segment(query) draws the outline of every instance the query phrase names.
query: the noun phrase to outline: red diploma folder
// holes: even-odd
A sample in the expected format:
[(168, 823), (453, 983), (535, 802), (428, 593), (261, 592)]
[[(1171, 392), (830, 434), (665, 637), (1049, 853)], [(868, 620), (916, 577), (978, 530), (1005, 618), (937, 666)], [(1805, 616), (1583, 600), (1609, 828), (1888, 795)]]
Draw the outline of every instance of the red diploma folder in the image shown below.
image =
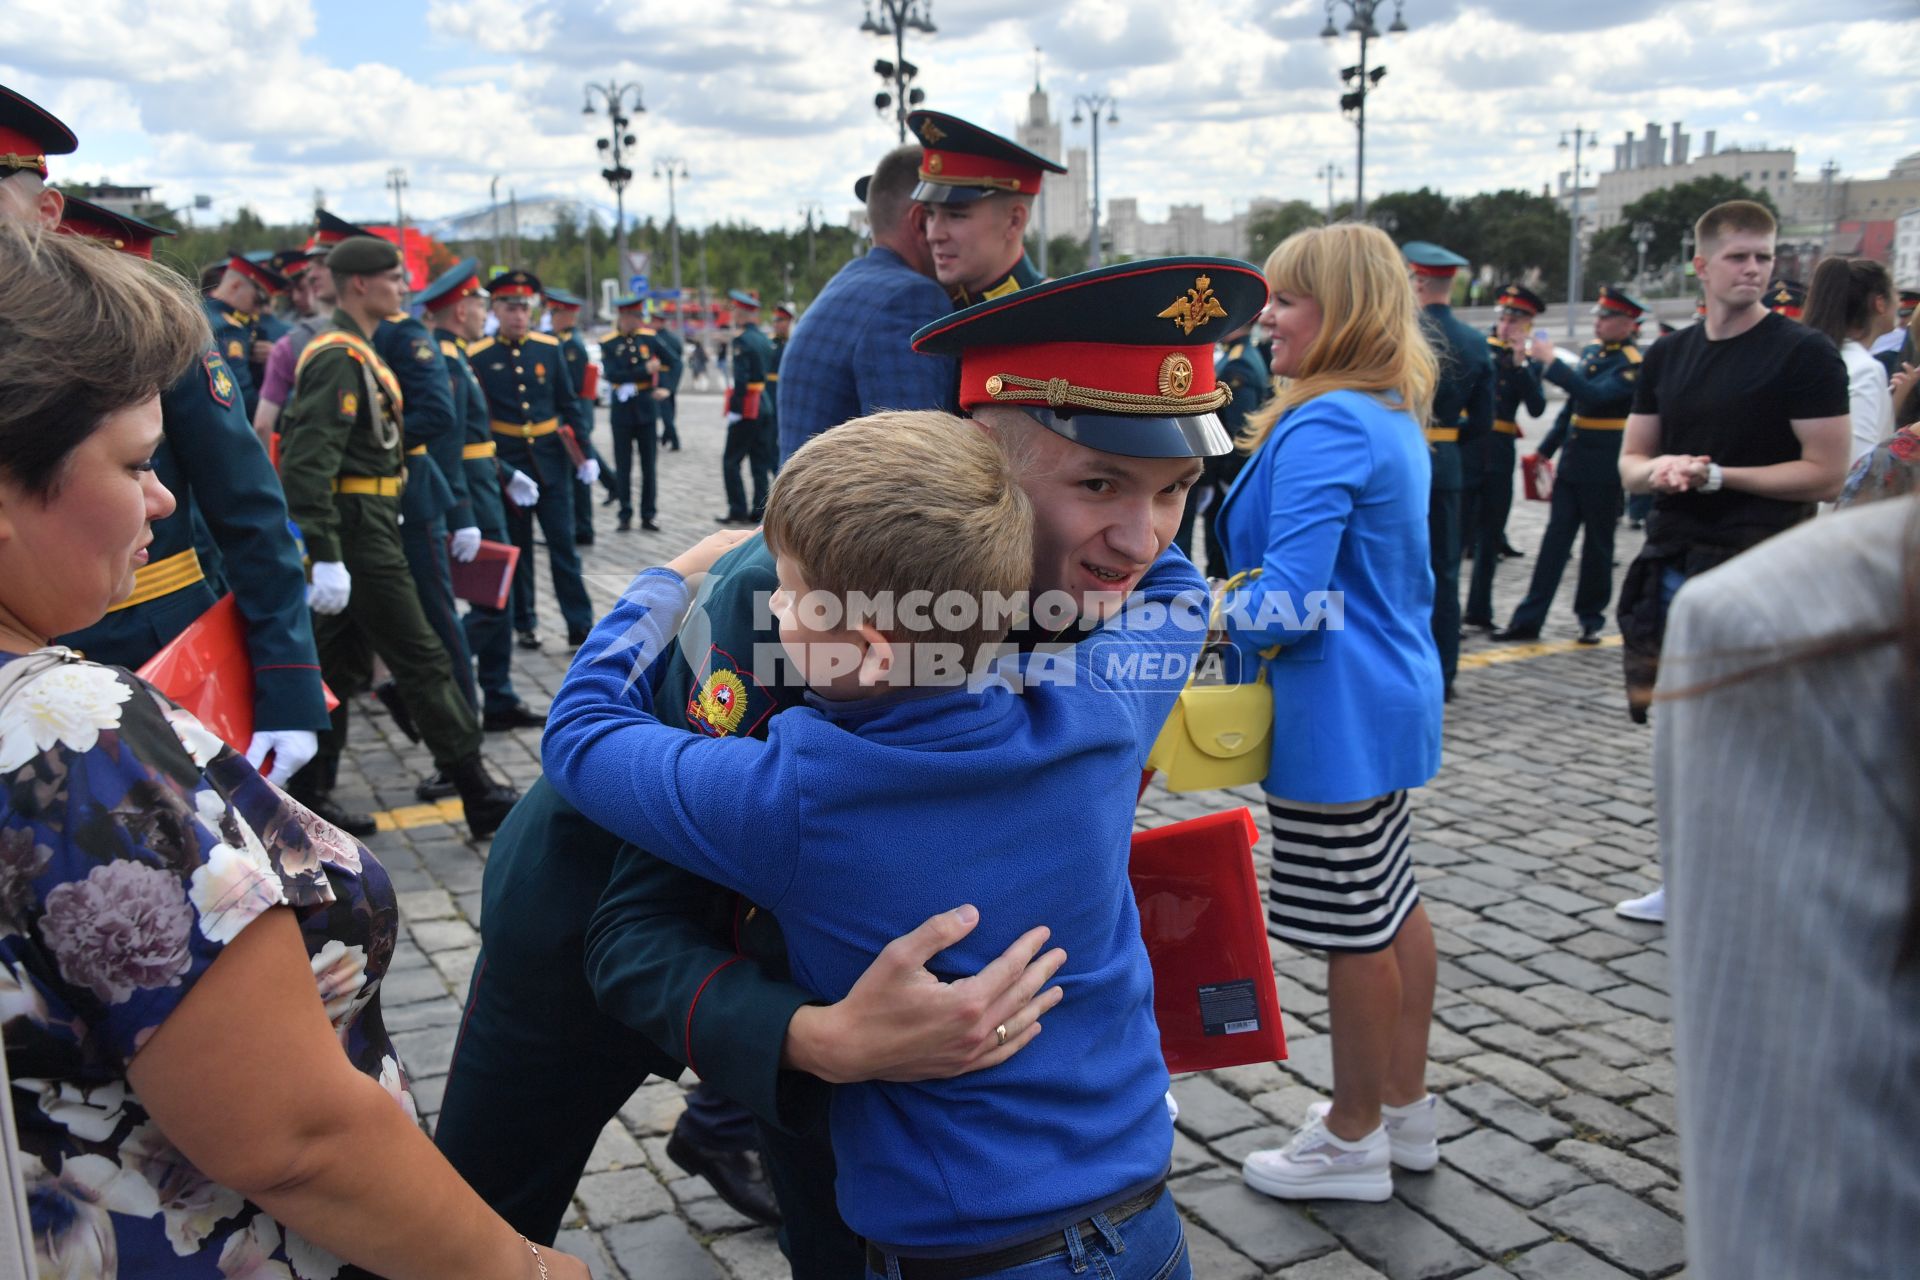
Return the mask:
[[(252, 737), (255, 692), (252, 661), (246, 644), (246, 623), (231, 592), (217, 602), (145, 663), (136, 673), (195, 716), (204, 726), (237, 751), (244, 753)], [(330, 689), (324, 692), (329, 711), (340, 704)]]
[(496, 609), (505, 608), (520, 553), (519, 547), (482, 539), (474, 559), (469, 562), (451, 561), (451, 583), (455, 597)]
[(1550, 501), (1553, 483), (1554, 469), (1551, 460), (1536, 454), (1523, 455), (1521, 460), (1524, 495), (1527, 500), (1538, 501)]
[(1287, 1054), (1267, 937), (1263, 901), (1251, 853), (1258, 829), (1245, 807), (1134, 834), (1130, 874), (1154, 977), (1154, 1004), (1167, 1068), (1175, 1074), (1285, 1059)]

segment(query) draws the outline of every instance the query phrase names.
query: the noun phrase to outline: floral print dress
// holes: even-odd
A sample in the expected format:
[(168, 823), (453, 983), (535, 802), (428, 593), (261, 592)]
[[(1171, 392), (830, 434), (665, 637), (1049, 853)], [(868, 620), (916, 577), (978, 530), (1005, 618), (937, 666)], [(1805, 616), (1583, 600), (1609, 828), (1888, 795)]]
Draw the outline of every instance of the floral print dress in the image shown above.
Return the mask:
[(282, 793), (186, 712), (124, 670), (74, 660), (17, 687), (0, 712), (0, 1022), (23, 1156), (40, 1280), (168, 1277), (333, 1280), (356, 1270), (283, 1228), (242, 1196), (203, 1177), (159, 1132), (127, 1085), (126, 1064), (240, 931), (274, 905), (295, 910), (325, 1007), (349, 1059), (414, 1115), (407, 1082), (381, 1017), (378, 992), (394, 950), (399, 919), (391, 881), (368, 850)]

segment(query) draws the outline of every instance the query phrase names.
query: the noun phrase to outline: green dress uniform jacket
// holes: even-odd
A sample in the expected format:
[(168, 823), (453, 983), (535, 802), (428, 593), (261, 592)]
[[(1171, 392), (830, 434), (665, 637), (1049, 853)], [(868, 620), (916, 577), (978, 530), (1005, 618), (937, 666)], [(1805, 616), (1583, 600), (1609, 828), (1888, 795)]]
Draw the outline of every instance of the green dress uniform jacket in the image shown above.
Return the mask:
[(1542, 366), (1534, 360), (1515, 365), (1509, 346), (1497, 336), (1486, 339), (1496, 367), (1494, 430), (1471, 447), (1463, 512), (1463, 541), (1474, 557), (1463, 618), (1468, 625), (1493, 626), (1491, 598), (1494, 574), (1506, 544), (1505, 528), (1512, 504), (1513, 478), (1519, 433), (1518, 417), (1522, 408), (1536, 416), (1546, 409), (1541, 382)]
[[(578, 814), (543, 778), (533, 783), (494, 838), (482, 883), (481, 942), (436, 1130), (436, 1142), (463, 1177), (516, 1228), (535, 1240), (552, 1240), (599, 1132), (649, 1074), (673, 1080), (691, 1060), (706, 1080), (769, 1124), (813, 1134), (826, 1163), (813, 1165), (814, 1198), (832, 1207), (831, 1150), (823, 1136), (827, 1085), (779, 1066), (789, 1021), (813, 996), (786, 980), (785, 944), (774, 918), (728, 891), (624, 843)], [(764, 685), (750, 671), (755, 644), (777, 643), (777, 627), (755, 628), (756, 596), (778, 589), (771, 556), (757, 537), (719, 561), (702, 615), (712, 628), (695, 652), (678, 648), (655, 698), (662, 722), (709, 734), (725, 731), (763, 736), (775, 711), (799, 703), (804, 690)], [(597, 940), (588, 926), (618, 863), (651, 880), (658, 913), (644, 928)], [(676, 645), (693, 644), (685, 629)]]
[(982, 301), (993, 300), (1045, 282), (1024, 252), (1007, 273), (980, 290), (971, 292), (961, 286), (949, 289), (957, 310)]
[(1450, 696), (1458, 659), (1461, 612), (1459, 573), (1461, 554), (1460, 494), (1463, 483), (1461, 449), (1489, 433), (1493, 426), (1494, 367), (1483, 335), (1457, 319), (1448, 305), (1434, 304), (1423, 308), (1421, 322), (1440, 364), (1429, 432), (1433, 463), (1429, 518), (1430, 555), (1435, 579), (1432, 627), (1441, 662), (1444, 687)]
[(1537, 634), (1545, 622), (1578, 533), (1584, 533), (1573, 609), (1584, 632), (1598, 634), (1611, 599), (1614, 537), (1624, 498), (1617, 464), (1642, 357), (1635, 343), (1588, 344), (1577, 369), (1557, 360), (1545, 370), (1544, 378), (1569, 392), (1567, 403), (1539, 449), (1542, 456), (1562, 455), (1550, 501), (1549, 518), (1526, 595), (1516, 609), (1508, 629), (1522, 635)]
[[(93, 626), (59, 640), (97, 661), (137, 669), (216, 602), (216, 594), (194, 562), (195, 512), (223, 554), (223, 569), (246, 625), (248, 653), (253, 668), (255, 729), (322, 730), (328, 722), (318, 658), (305, 597), (305, 576), (281, 486), (243, 411), (237, 381), (221, 355), (211, 349), (161, 396), (163, 439), (153, 459), (157, 478), (176, 496), (176, 511), (153, 525), (148, 564), (136, 577), (135, 595)], [(174, 587), (142, 600), (147, 590)]]
[(484, 537), (497, 541), (505, 539), (505, 520), (497, 454), (486, 411), (485, 396), (467, 361), (464, 342), (449, 330), (435, 329), (432, 334), (439, 346), (447, 373), (459, 443), (460, 471), (465, 487), (472, 524), (480, 529)]
[(496, 336), (469, 345), (468, 361), (483, 390), (498, 458), (504, 465), (527, 473), (541, 489), (533, 513), (508, 504), (506, 520), (514, 542), (522, 550), (512, 589), (515, 628), (530, 632), (535, 626), (534, 598), (533, 523), (537, 519), (545, 540), (556, 599), (569, 632), (584, 636), (592, 627), (593, 613), (581, 576), (573, 515), (575, 471), (557, 427), (578, 422), (579, 408), (558, 337), (533, 331), (517, 342)]
[(250, 362), (253, 342), (264, 336), (258, 316), (232, 308), (211, 298), (204, 298), (203, 303), (213, 335), (213, 346), (227, 365), (238, 387), (249, 422), (257, 408), (259, 388), (252, 374)]
[(314, 762), (294, 778), (298, 790), (331, 790), (345, 738), (349, 695), (367, 687), (376, 653), (386, 664), (437, 767), (446, 773), (480, 750), (479, 720), (458, 686), (447, 650), (428, 623), (404, 550), (399, 526), (404, 402), (398, 381), (345, 311), (335, 310), (332, 327), (312, 340), (302, 354), (291, 396), (282, 416), (282, 481), (290, 511), (314, 562), (342, 561), (352, 580), (347, 609), (337, 614), (316, 616), (314, 630), (324, 676), (341, 699)]

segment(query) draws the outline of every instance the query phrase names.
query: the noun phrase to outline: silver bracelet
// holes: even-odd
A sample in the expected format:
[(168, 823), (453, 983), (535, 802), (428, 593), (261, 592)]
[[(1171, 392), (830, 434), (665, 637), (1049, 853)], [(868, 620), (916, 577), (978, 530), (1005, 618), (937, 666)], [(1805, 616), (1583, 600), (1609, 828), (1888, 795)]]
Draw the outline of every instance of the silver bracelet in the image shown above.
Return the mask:
[(522, 1234), (519, 1238), (527, 1247), (535, 1260), (540, 1280), (550, 1280), (548, 1268), (537, 1247)]

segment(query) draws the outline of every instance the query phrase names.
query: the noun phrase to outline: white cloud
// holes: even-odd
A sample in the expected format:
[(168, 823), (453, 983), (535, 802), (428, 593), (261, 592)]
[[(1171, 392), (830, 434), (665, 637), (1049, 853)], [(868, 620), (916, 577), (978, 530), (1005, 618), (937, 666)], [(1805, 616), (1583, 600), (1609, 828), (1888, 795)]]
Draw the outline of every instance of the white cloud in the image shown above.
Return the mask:
[[(0, 79), (61, 114), (82, 137), (82, 151), (57, 174), (155, 184), (176, 205), (204, 190), (224, 212), (245, 201), (276, 221), (304, 218), (315, 186), (346, 216), (379, 218), (392, 206), (383, 177), (396, 164), (409, 171), (409, 210), (428, 217), (483, 203), (496, 174), (502, 189), (610, 202), (594, 144), (606, 121), (579, 112), (585, 81), (638, 80), (645, 88), (628, 210), (664, 218), (666, 186), (649, 178), (653, 154), (685, 155), (693, 175), (680, 189), (682, 218), (796, 226), (800, 204), (818, 202), (837, 223), (850, 207), (849, 185), (895, 139), (891, 121), (873, 113), (874, 58), (894, 56), (894, 42), (860, 32), (857, 6), (827, 0), (430, 0), (423, 22), (428, 50), (373, 41), (351, 55), (325, 56), (319, 0), (209, 0), (189, 8), (159, 0), (15, 0)], [(1368, 191), (1430, 185), (1452, 193), (1551, 183), (1567, 163), (1555, 143), (1577, 121), (1611, 143), (1650, 120), (1743, 141), (1798, 145), (1807, 171), (1831, 154), (1849, 173), (1880, 174), (1920, 136), (1920, 94), (1911, 86), (1911, 51), (1920, 41), (1912, 0), (1840, 0), (1812, 8), (1796, 0), (1562, 0), (1514, 6), (1411, 0), (1408, 34), (1371, 43), (1370, 57), (1390, 70), (1368, 107)], [(1067, 124), (1076, 91), (1117, 96), (1121, 125), (1102, 129), (1102, 195), (1138, 197), (1148, 217), (1174, 202), (1204, 202), (1216, 217), (1259, 196), (1326, 199), (1314, 171), (1333, 161), (1353, 180), (1355, 132), (1338, 112), (1339, 69), (1355, 58), (1357, 39), (1320, 40), (1321, 0), (1072, 0), (955, 0), (936, 6), (939, 34), (907, 33), (929, 104), (1010, 132), (1025, 112), (1036, 43), (1067, 147), (1087, 145), (1088, 130)]]

